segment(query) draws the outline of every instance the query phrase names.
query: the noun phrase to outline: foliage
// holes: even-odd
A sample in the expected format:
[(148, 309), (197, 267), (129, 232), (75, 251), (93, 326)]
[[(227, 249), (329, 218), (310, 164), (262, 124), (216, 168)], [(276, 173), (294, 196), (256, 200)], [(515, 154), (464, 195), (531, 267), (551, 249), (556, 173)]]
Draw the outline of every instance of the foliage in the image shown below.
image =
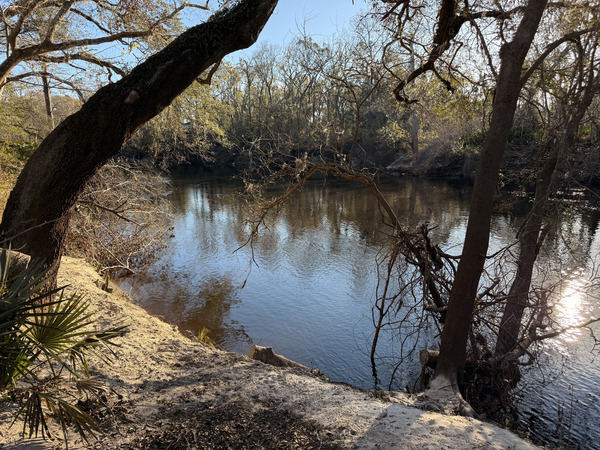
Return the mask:
[(47, 420), (47, 414), (54, 416), (60, 423), (63, 433), (66, 438), (68, 425), (72, 423), (83, 438), (99, 429), (92, 418), (65, 399), (64, 383), (74, 383), (78, 389), (96, 393), (100, 387), (96, 382), (84, 380), (89, 377), (88, 355), (93, 354), (108, 361), (109, 357), (105, 350), (110, 350), (113, 339), (122, 335), (127, 331), (123, 326), (104, 331), (94, 331), (92, 314), (87, 312), (88, 305), (82, 297), (77, 295), (65, 296), (63, 287), (49, 292), (42, 291), (45, 272), (40, 270), (41, 264), (25, 268), (25, 262), (18, 262), (9, 250), (3, 249), (0, 255), (0, 392), (10, 392), (23, 403), (14, 419), (23, 418), (23, 435), (34, 435), (51, 436)]
[(10, 192), (26, 160), (33, 151), (35, 147), (34, 145), (26, 142), (11, 142), (11, 143), (0, 141), (0, 217), (2, 213)]
[[(8, 142), (30, 142), (34, 144), (45, 138), (52, 129), (52, 124), (46, 115), (44, 98), (41, 92), (31, 88), (18, 88), (14, 85), (9, 85), (5, 90), (0, 103), (0, 140)], [(53, 95), (52, 100), (53, 121), (58, 124), (65, 118), (76, 111), (81, 105), (81, 100), (65, 95)]]
[(529, 146), (534, 145), (539, 138), (539, 132), (531, 127), (530, 126), (520, 125), (512, 128), (509, 136), (508, 141), (510, 145), (519, 146)]
[(199, 332), (198, 336), (193, 335), (194, 338), (203, 343), (211, 347), (216, 348), (216, 346), (213, 340), (211, 339), (209, 335), (211, 330), (205, 327), (204, 326), (200, 332)]
[(145, 125), (140, 130), (128, 144), (151, 156), (157, 165), (163, 168), (187, 162), (191, 159), (199, 158), (205, 161), (211, 161), (210, 147), (218, 144), (227, 145), (228, 141), (226, 129), (228, 118), (232, 113), (232, 108), (215, 97), (214, 90), (219, 88), (221, 82), (221, 75), (213, 77), (212, 85), (196, 83), (190, 87), (159, 115)]
[(8, 160), (15, 160), (21, 163), (25, 163), (30, 156), (37, 147), (35, 144), (28, 142), (6, 142), (0, 141), (0, 151), (3, 157), (4, 157)]
[(474, 132), (463, 135), (460, 140), (462, 147), (473, 148), (480, 148), (482, 147), (487, 135), (487, 130), (479, 130)]

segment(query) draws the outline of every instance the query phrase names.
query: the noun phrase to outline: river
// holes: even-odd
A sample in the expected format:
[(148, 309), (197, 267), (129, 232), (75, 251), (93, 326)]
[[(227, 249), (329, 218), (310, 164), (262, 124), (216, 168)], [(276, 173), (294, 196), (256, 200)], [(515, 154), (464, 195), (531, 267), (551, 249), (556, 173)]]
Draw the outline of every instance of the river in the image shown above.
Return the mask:
[[(348, 183), (313, 181), (276, 216), (272, 217), (253, 245), (244, 245), (249, 237), (245, 206), (236, 194), (242, 184), (211, 173), (189, 170), (178, 173), (172, 180), (173, 235), (160, 259), (147, 271), (124, 280), (121, 285), (148, 311), (193, 334), (208, 328), (210, 338), (221, 348), (247, 354), (252, 344), (272, 346), (276, 352), (303, 364), (321, 369), (328, 378), (371, 389), (374, 383), (369, 357), (373, 328), (371, 313), (377, 280), (375, 260), (386, 238), (376, 201), (362, 186)], [(526, 370), (519, 405), (521, 423), (536, 440), (548, 445), (570, 448), (600, 448), (600, 428), (596, 421), (600, 414), (600, 371), (594, 361), (593, 339), (586, 330), (578, 330), (544, 343), (539, 364)], [(600, 254), (599, 212), (594, 209), (562, 217), (543, 264), (564, 273), (567, 279), (561, 288), (561, 298), (553, 314), (562, 326), (579, 323), (583, 318), (600, 313), (600, 302), (581, 287), (589, 288), (590, 273), (595, 271), (594, 260), (586, 256)], [(426, 221), (433, 227), (432, 240), (449, 253), (459, 254), (466, 227), (471, 186), (459, 181), (435, 181), (412, 178), (397, 178), (383, 182), (381, 190), (409, 228)], [(512, 242), (527, 209), (526, 200), (493, 216), (490, 253)], [(421, 371), (415, 355), (404, 362), (396, 374), (393, 387), (398, 390), (411, 386)], [(385, 337), (377, 349), (382, 361), (378, 376), (388, 380), (392, 369), (382, 359), (398, 356), (400, 340), (392, 335)], [(420, 344), (433, 348), (436, 330), (433, 324), (422, 332)], [(600, 327), (591, 326), (600, 336)], [(575, 253), (565, 251), (577, 246)]]

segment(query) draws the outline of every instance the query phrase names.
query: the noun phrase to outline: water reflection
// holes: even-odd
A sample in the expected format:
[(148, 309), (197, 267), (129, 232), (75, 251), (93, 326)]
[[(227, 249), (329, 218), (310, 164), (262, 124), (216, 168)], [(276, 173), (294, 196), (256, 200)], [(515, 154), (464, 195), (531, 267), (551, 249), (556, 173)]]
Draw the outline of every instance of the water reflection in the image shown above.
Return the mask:
[(242, 325), (230, 319), (230, 309), (241, 301), (239, 294), (240, 286), (238, 282), (227, 275), (220, 276), (215, 274), (210, 274), (205, 278), (199, 279), (186, 272), (180, 270), (176, 273), (172, 272), (172, 268), (166, 262), (160, 271), (154, 270), (146, 275), (123, 281), (123, 287), (128, 288), (133, 298), (144, 299), (142, 303), (144, 307), (149, 313), (163, 318), (167, 322), (178, 325), (180, 330), (189, 332), (197, 336), (203, 329), (212, 341), (226, 346), (231, 343), (238, 342), (251, 342)]
[[(382, 232), (380, 211), (370, 194), (359, 185), (332, 181), (310, 183), (301, 195), (268, 222), (268, 229), (262, 232), (251, 248), (247, 246), (235, 251), (249, 239), (244, 205), (236, 195), (242, 184), (194, 176), (190, 179), (178, 178), (173, 181), (174, 238), (164, 255), (145, 277), (132, 277), (126, 283), (143, 306), (155, 314), (161, 314), (169, 321), (196, 333), (204, 327), (212, 330), (211, 338), (219, 345), (227, 349), (246, 353), (252, 344), (273, 345), (277, 351), (304, 364), (318, 367), (333, 379), (367, 387), (372, 385), (368, 356), (369, 341), (372, 329), (370, 308), (374, 300), (376, 281), (375, 260), (380, 247), (389, 238)], [(382, 185), (381, 190), (387, 195), (398, 216), (404, 218), (408, 226), (415, 226), (425, 218), (439, 225), (434, 232), (437, 242), (460, 243), (466, 220), (470, 188), (461, 183), (433, 182), (418, 179), (406, 180), (395, 179)], [(380, 346), (382, 354), (395, 355), (398, 348), (393, 341), (400, 339), (406, 346), (417, 338), (392, 336)], [(402, 372), (399, 382), (414, 378), (416, 365)]]

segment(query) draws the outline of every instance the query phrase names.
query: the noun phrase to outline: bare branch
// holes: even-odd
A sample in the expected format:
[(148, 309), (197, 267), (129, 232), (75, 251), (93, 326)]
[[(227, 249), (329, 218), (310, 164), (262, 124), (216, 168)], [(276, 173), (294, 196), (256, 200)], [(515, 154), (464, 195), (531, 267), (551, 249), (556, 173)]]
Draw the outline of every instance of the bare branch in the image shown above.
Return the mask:
[(42, 55), (31, 59), (34, 61), (49, 63), (68, 63), (74, 60), (84, 61), (110, 70), (121, 76), (125, 76), (126, 72), (109, 61), (100, 59), (91, 54), (84, 52), (80, 52), (72, 54), (66, 54), (62, 56), (52, 56)]
[(534, 62), (522, 77), (521, 80), (521, 86), (524, 86), (533, 73), (534, 73), (548, 56), (558, 47), (562, 44), (566, 42), (571, 41), (588, 33), (598, 30), (600, 25), (597, 22), (594, 27), (588, 28), (570, 33), (564, 36), (548, 45), (546, 49)]
[(60, 21), (64, 18), (71, 8), (75, 0), (71, 0), (69, 1), (65, 1), (57, 13), (48, 25), (46, 33), (43, 39), (44, 42), (50, 42), (54, 35), (57, 26)]
[(85, 101), (85, 97), (82, 91), (77, 85), (70, 81), (66, 79), (61, 78), (54, 74), (46, 71), (31, 71), (14, 76), (7, 79), (6, 83), (21, 81), (27, 78), (34, 77), (44, 76), (52, 79), (68, 86), (74, 91), (76, 92), (80, 100), (83, 102)]

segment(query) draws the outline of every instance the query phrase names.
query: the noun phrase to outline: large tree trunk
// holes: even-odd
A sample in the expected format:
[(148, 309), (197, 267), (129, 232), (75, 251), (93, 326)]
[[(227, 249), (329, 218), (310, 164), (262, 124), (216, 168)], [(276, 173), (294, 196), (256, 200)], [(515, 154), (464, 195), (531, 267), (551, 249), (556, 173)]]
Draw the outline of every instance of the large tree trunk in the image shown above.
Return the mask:
[(61, 123), (42, 143), (26, 164), (9, 198), (0, 226), (0, 233), (4, 241), (12, 241), (12, 247), (32, 256), (34, 260), (44, 260), (49, 272), (49, 280), (54, 281), (59, 264), (70, 214), (79, 195), (87, 182), (101, 166), (121, 151), (124, 144), (141, 126), (165, 108), (205, 70), (231, 52), (248, 47), (254, 42), (277, 4), (277, 0), (244, 0), (224, 13), (218, 13), (205, 23), (189, 29), (165, 48), (134, 69), (130, 74), (119, 81), (101, 88), (80, 110)]
[(523, 63), (539, 25), (547, 0), (529, 0), (522, 19), (512, 41), (503, 46), (500, 53), (501, 65), (495, 95), (490, 126), (480, 161), (477, 169), (463, 251), (450, 295), (445, 325), (442, 333), (440, 352), (432, 385), (432, 389), (444, 389), (450, 386), (454, 392), (458, 392), (458, 385), (464, 369), (468, 334), (472, 322), (474, 301), (484, 264), (489, 242), (490, 224), (499, 170), (512, 122), (520, 90), (520, 80)]

